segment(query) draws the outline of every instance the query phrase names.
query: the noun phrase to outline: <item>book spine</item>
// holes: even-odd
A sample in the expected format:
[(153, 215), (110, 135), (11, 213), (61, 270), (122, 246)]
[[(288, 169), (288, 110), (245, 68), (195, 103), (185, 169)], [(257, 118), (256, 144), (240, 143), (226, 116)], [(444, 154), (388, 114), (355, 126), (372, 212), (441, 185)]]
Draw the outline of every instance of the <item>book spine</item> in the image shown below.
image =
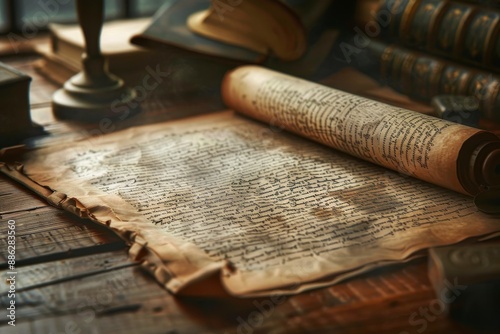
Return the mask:
[(373, 40), (367, 48), (368, 56), (377, 60), (368, 68), (360, 67), (363, 71), (372, 76), (378, 72), (376, 79), (396, 90), (415, 99), (428, 102), (436, 95), (446, 94), (475, 96), (479, 100), (482, 117), (500, 122), (500, 78), (488, 72), (469, 67), (420, 52), (391, 44), (391, 45)]
[(474, 4), (480, 5), (484, 7), (499, 8), (500, 8), (500, 0), (460, 0), (458, 1)]
[(403, 22), (404, 26), (402, 32), (401, 40), (409, 46), (428, 48), (432, 44), (432, 40), (436, 31), (436, 28), (439, 23), (440, 19), (444, 13), (444, 8), (449, 4), (445, 1), (439, 0), (418, 0), (413, 8), (413, 11), (406, 16), (406, 21)]
[(500, 11), (495, 9), (467, 3), (444, 0), (382, 0), (378, 15), (390, 15), (390, 23), (384, 29), (382, 39), (393, 42), (397, 42), (409, 47), (457, 61), (495, 71), (500, 72)]
[(387, 21), (388, 23), (382, 33), (382, 38), (389, 40), (395, 40), (400, 39), (403, 34), (403, 30), (405, 30), (405, 23), (408, 22), (408, 18), (412, 13), (416, 3), (417, 3), (417, 0), (382, 0), (379, 9), (377, 16), (382, 17), (388, 17)]

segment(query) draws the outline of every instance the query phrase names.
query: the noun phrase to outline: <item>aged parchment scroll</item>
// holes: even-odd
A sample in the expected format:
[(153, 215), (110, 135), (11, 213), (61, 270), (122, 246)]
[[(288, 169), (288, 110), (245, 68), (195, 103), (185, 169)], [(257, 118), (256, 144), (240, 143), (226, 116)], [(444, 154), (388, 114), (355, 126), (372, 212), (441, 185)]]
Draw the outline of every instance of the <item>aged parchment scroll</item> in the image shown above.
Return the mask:
[[(105, 136), (33, 151), (25, 156), (22, 167), (1, 164), (2, 171), (35, 190), (55, 205), (108, 226), (130, 243), (130, 253), (168, 289), (176, 294), (185, 292), (208, 277), (219, 276), (221, 284), (229, 293), (240, 296), (292, 293), (329, 284), (381, 265), (406, 260), (428, 247), (455, 243), (468, 238), (492, 235), (500, 231), (499, 218), (478, 212), (469, 196), (464, 195), (451, 166), (447, 171), (450, 176), (429, 169), (443, 166), (433, 153), (443, 135), (459, 140), (450, 134), (452, 123), (429, 125), (433, 119), (418, 120), (418, 114), (408, 114), (400, 123), (420, 124), (429, 134), (401, 134), (419, 139), (420, 150), (407, 146), (413, 142), (386, 134), (381, 151), (373, 145), (380, 131), (372, 128), (380, 125), (385, 130), (400, 133), (400, 129), (391, 123), (385, 126), (384, 108), (393, 108), (339, 92), (331, 93), (330, 100), (304, 98), (314, 91), (298, 89), (307, 84), (301, 80), (292, 85), (288, 78), (252, 67), (245, 67), (225, 78), (225, 97), (229, 105), (257, 118), (272, 121), (270, 126), (227, 112), (161, 124), (133, 128)], [(354, 155), (391, 167), (401, 160), (402, 172), (390, 170), (284, 131), (282, 127), (320, 142), (346, 145), (344, 151), (355, 150)], [(362, 111), (355, 112), (360, 105), (371, 115), (366, 129), (349, 121), (363, 118)], [(350, 111), (351, 116), (336, 120), (324, 110), (323, 116), (315, 114), (323, 106), (329, 106), (330, 113)], [(408, 173), (439, 184), (448, 182), (453, 191), (413, 178)], [(459, 135), (476, 137), (477, 130), (460, 127)], [(324, 88), (315, 85), (318, 94), (328, 94)], [(449, 145), (447, 151), (459, 153), (460, 149)], [(259, 89), (244, 80), (255, 80)], [(331, 101), (337, 95), (339, 105)], [(419, 151), (423, 157), (414, 160)], [(436, 175), (437, 181), (427, 179)], [(306, 105), (295, 104), (295, 99)]]
[(453, 190), (473, 195), (479, 191), (481, 186), (500, 186), (500, 141), (494, 134), (374, 101), (254, 66), (246, 66), (238, 69), (227, 75), (223, 89), (225, 100), (230, 107), (251, 117), (295, 133), (360, 158), (380, 165)]

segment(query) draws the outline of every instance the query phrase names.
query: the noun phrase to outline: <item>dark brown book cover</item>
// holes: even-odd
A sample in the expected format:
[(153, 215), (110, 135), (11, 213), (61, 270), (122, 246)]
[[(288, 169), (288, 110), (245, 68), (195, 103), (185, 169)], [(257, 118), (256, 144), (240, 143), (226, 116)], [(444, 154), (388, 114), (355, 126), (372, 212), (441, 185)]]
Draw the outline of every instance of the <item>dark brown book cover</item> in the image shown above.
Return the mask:
[(408, 16), (411, 14), (414, 7), (414, 1), (408, 0), (382, 0), (380, 6), (379, 14), (383, 15), (382, 12), (390, 17), (389, 23), (387, 27), (383, 32), (387, 39), (396, 39), (401, 37), (401, 32), (405, 30), (404, 23), (408, 20)]
[(468, 93), (475, 96), (479, 99), (482, 113), (484, 117), (491, 119), (500, 120), (500, 111), (499, 107), (500, 95), (500, 82), (498, 77), (492, 75), (491, 73), (480, 72), (473, 75), (469, 84)]
[(418, 57), (413, 67), (406, 71), (406, 76), (405, 80), (411, 83), (411, 91), (414, 97), (419, 100), (427, 100), (431, 97), (438, 95), (441, 91), (439, 84), (440, 78), (443, 72), (445, 66), (443, 63), (434, 61), (429, 58)]
[(29, 137), (44, 134), (43, 128), (31, 121), (29, 91), (30, 84), (32, 79), (27, 75), (8, 65), (0, 62), (0, 100), (2, 104), (0, 115), (0, 148), (11, 146), (19, 143), (23, 140)]
[(500, 121), (500, 77), (486, 71), (481, 70), (417, 51), (391, 44), (384, 43), (379, 41), (371, 41), (366, 51), (368, 57), (376, 60), (367, 67), (357, 66), (364, 72), (399, 92), (421, 101), (429, 101), (435, 96), (441, 94), (470, 95), (475, 96), (479, 101), (482, 118)]
[(468, 86), (470, 82), (472, 77), (475, 73), (466, 67), (453, 65), (449, 64), (443, 71), (439, 83), (441, 93), (447, 95), (449, 94), (454, 95), (458, 95), (462, 94), (468, 90)]
[(473, 63), (480, 64), (491, 67), (495, 67), (498, 71), (500, 64), (492, 64), (490, 60), (493, 52), (493, 46), (499, 37), (500, 21), (500, 12), (497, 12), (489, 10), (479, 10), (474, 14), (469, 22), (464, 29), (465, 33), (463, 37), (463, 47), (459, 56), (461, 59), (468, 60)]
[[(210, 5), (210, 1), (184, 1), (176, 0), (168, 2), (158, 11), (149, 27), (142, 33), (132, 37), (131, 42), (134, 44), (146, 47), (184, 55), (198, 56), (202, 59), (209, 59), (213, 61), (223, 62), (234, 66), (244, 64), (261, 64), (265, 62), (269, 54), (264, 54), (253, 51), (243, 47), (233, 45), (202, 36), (191, 31), (186, 24), (191, 14), (207, 9)], [(227, 13), (222, 13), (221, 20), (224, 19), (223, 15), (230, 15), (230, 9), (226, 9)]]
[(390, 15), (390, 23), (383, 30), (382, 39), (389, 41), (396, 42), (415, 49), (444, 57), (452, 60), (495, 71), (500, 73), (500, 10), (480, 4), (445, 0), (425, 0), (403, 1), (382, 0), (379, 10), (379, 15)]
[(461, 43), (460, 38), (463, 36), (466, 23), (470, 20), (471, 15), (474, 10), (470, 5), (461, 3), (450, 3), (446, 9), (444, 14), (436, 26), (436, 31), (437, 37), (432, 46), (439, 52), (446, 54), (455, 55), (459, 52), (458, 47)]
[(491, 63), (494, 64), (500, 64), (500, 33), (498, 32), (496, 33), (499, 35), (497, 35), (495, 43), (493, 49), (493, 51), (491, 59)]
[(429, 47), (431, 44), (434, 37), (435, 26), (436, 26), (444, 12), (444, 7), (448, 5), (445, 1), (439, 0), (421, 0), (415, 7), (414, 12), (409, 14), (407, 20), (403, 37), (402, 38), (408, 45), (420, 47)]

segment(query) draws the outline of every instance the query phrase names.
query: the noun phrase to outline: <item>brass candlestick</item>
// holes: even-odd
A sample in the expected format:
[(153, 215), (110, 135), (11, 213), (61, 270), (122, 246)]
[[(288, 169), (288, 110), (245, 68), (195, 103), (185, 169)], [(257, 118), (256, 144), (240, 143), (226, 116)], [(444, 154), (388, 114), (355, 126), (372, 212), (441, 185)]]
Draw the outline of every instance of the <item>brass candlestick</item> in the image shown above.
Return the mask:
[(89, 1), (77, 0), (76, 4), (79, 23), (82, 29), (85, 41), (85, 52), (82, 56), (83, 70), (71, 78), (54, 94), (52, 104), (54, 114), (61, 119), (73, 120), (89, 122), (99, 122), (104, 119), (108, 118), (112, 119), (117, 118), (124, 119), (140, 111), (136, 103), (132, 103), (136, 96), (136, 91), (125, 86), (123, 80), (108, 72), (106, 61), (101, 52), (100, 45), (100, 38), (104, 17), (104, 0), (95, 0)]

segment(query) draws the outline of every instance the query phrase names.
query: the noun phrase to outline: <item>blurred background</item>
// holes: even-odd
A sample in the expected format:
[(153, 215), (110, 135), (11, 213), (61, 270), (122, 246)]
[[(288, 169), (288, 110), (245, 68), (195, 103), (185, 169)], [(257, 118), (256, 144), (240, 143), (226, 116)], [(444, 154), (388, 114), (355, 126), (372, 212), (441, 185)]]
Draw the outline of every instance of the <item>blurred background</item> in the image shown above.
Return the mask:
[[(43, 30), (49, 22), (67, 23), (76, 22), (75, 0), (0, 0), (0, 34), (9, 32), (10, 31), (15, 32), (20, 31), (24, 22), (31, 22), (35, 23), (38, 30)], [(105, 0), (105, 14), (107, 20), (122, 18), (135, 17), (150, 16), (166, 1), (162, 0)], [(57, 10), (55, 10), (54, 4), (57, 4)]]

